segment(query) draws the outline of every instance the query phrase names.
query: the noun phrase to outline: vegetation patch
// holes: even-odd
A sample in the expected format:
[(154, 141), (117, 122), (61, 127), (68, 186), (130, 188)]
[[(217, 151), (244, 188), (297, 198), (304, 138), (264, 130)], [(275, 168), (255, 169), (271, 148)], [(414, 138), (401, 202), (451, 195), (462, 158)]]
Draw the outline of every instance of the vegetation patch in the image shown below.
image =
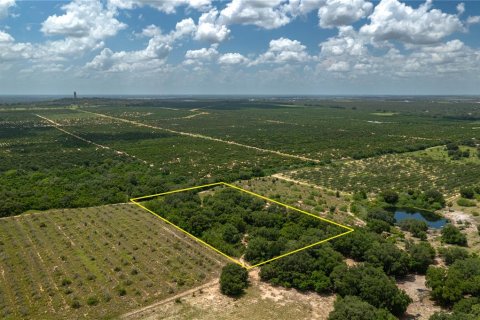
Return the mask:
[[(306, 249), (352, 232), (351, 228), (293, 207), (226, 183), (216, 183), (208, 185), (190, 188), (131, 199), (134, 203), (194, 238), (238, 264), (247, 268), (252, 268)], [(216, 189), (205, 191), (206, 187), (216, 187)], [(249, 265), (242, 263), (240, 259), (247, 261)], [(148, 201), (139, 203), (143, 200)]]

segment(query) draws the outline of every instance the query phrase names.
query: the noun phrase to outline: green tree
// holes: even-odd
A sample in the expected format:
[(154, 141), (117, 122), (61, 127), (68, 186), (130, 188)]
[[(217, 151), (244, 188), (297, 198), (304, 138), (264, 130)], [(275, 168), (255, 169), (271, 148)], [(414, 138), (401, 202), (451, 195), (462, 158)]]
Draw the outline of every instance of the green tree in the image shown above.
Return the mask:
[(455, 261), (449, 268), (436, 267), (430, 266), (427, 271), (426, 278), (426, 285), (432, 289), (431, 295), (434, 300), (443, 305), (449, 306), (461, 300), (466, 295), (470, 295), (477, 296), (480, 292), (480, 258), (476, 257), (471, 257), (469, 258)]
[(370, 249), (366, 251), (364, 257), (366, 261), (371, 263), (372, 265), (380, 267), (384, 270), (386, 274), (394, 276), (399, 277), (405, 276), (408, 272), (410, 265), (410, 259), (407, 253), (400, 249), (395, 245), (389, 242), (381, 243), (375, 242)]
[(407, 250), (410, 255), (411, 259), (410, 267), (412, 271), (419, 272), (417, 273), (423, 274), (428, 270), (429, 265), (433, 264), (435, 255), (435, 249), (427, 242), (420, 242), (422, 243), (415, 244), (409, 243), (407, 246)]
[(480, 299), (475, 297), (471, 297), (473, 298), (468, 298), (462, 299), (453, 306), (452, 311), (454, 312), (450, 313), (440, 312), (436, 313), (430, 317), (430, 320), (478, 320), (480, 317)]
[(381, 208), (376, 208), (378, 207), (370, 209), (367, 213), (367, 219), (370, 219), (381, 220), (389, 224), (389, 225), (393, 225), (395, 222), (394, 213), (383, 209)]
[(450, 314), (445, 312), (436, 312), (428, 319), (431, 320), (479, 320), (473, 316), (468, 315), (464, 314), (454, 313)]
[(445, 201), (444, 197), (442, 193), (436, 190), (427, 190), (423, 195), (424, 199), (428, 204), (433, 205), (436, 203), (443, 207), (445, 206)]
[(378, 309), (366, 302), (355, 296), (347, 296), (343, 298), (339, 297), (336, 301), (334, 305), (334, 309), (329, 315), (328, 320), (387, 320), (395, 320), (396, 318), (386, 310), (382, 309)]
[(260, 276), (263, 281), (267, 281), (275, 285), (280, 285), (288, 288), (293, 287), (303, 291), (308, 290), (312, 290), (321, 293), (326, 293), (331, 292), (331, 282), (329, 276), (333, 269), (340, 264), (344, 264), (342, 255), (332, 249), (328, 244), (317, 248), (313, 248), (307, 251), (300, 252), (294, 255), (290, 255), (261, 267)]
[(386, 222), (382, 220), (374, 219), (369, 219), (371, 220), (367, 220), (367, 228), (373, 232), (380, 234), (384, 232), (389, 232), (391, 225)]
[(405, 292), (398, 289), (394, 280), (386, 275), (381, 269), (368, 264), (364, 264), (352, 268), (342, 265), (337, 266), (333, 271), (330, 277), (333, 281), (334, 289), (340, 296), (355, 295), (374, 306), (374, 307), (387, 309), (393, 314), (398, 316), (404, 313), (407, 307), (412, 301), (410, 297)]
[(366, 230), (361, 228), (352, 233), (334, 240), (332, 243), (335, 249), (344, 255), (357, 260), (364, 260), (364, 256), (366, 251), (372, 247), (373, 243), (379, 241), (379, 236)]
[(442, 256), (444, 260), (446, 265), (450, 265), (454, 263), (454, 262), (458, 260), (462, 260), (467, 258), (470, 256), (469, 252), (465, 249), (460, 247), (454, 246), (450, 246), (452, 247), (441, 248), (439, 251), (440, 255)]
[(247, 270), (242, 267), (234, 263), (230, 263), (223, 267), (220, 278), (220, 289), (223, 294), (230, 296), (240, 296), (248, 286), (248, 274)]
[(399, 196), (397, 192), (390, 190), (388, 190), (381, 193), (381, 196), (386, 203), (393, 205), (397, 203), (399, 199)]
[(422, 238), (427, 235), (426, 234), (427, 229), (428, 231), (428, 226), (425, 221), (418, 220), (414, 219), (407, 219), (400, 221), (398, 224), (401, 229), (405, 231), (411, 232), (413, 236), (418, 238)]
[(452, 224), (448, 224), (443, 227), (443, 228), (441, 232), (441, 237), (443, 242), (449, 244), (454, 244), (462, 246), (466, 246), (467, 244), (467, 239), (465, 235), (457, 228), (453, 225)]

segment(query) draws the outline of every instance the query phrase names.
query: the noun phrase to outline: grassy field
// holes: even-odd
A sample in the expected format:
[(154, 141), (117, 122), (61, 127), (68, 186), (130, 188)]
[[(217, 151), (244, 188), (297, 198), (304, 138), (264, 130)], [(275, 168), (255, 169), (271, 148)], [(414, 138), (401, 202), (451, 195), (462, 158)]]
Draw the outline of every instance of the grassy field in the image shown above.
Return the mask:
[(274, 177), (262, 177), (235, 183), (243, 188), (266, 196), (281, 202), (321, 216), (328, 219), (348, 225), (355, 225), (355, 219), (347, 213), (350, 199), (350, 195), (342, 194), (337, 197), (335, 192), (322, 188), (315, 188), (315, 187), (282, 180)]
[(425, 150), (412, 153), (412, 156), (416, 156), (416, 157), (429, 159), (436, 160), (441, 160), (447, 162), (451, 164), (457, 164), (459, 165), (471, 163), (474, 164), (480, 164), (480, 157), (477, 156), (477, 149), (473, 147), (460, 146), (460, 151), (468, 151), (471, 155), (468, 157), (463, 157), (457, 160), (454, 160), (450, 157), (449, 157), (447, 152), (443, 146), (429, 148)]
[(94, 207), (84, 209), (54, 210), (46, 212), (26, 214), (10, 218), (2, 218), (0, 226), (0, 318), (5, 319), (94, 319), (111, 318), (129, 310), (163, 299), (207, 282), (218, 275), (221, 265), (225, 262), (221, 257), (176, 231), (150, 214), (132, 204)]

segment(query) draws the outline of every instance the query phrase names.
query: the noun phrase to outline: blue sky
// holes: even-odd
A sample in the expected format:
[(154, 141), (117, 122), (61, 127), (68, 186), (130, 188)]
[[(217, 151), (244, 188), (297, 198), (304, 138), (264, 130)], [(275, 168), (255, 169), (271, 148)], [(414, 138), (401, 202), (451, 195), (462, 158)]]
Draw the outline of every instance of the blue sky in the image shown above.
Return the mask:
[(201, 0), (97, 0), (38, 1), (0, 0), (0, 94), (64, 94), (74, 90), (86, 94), (480, 94), (480, 1), (320, 0), (233, 0), (223, 1)]

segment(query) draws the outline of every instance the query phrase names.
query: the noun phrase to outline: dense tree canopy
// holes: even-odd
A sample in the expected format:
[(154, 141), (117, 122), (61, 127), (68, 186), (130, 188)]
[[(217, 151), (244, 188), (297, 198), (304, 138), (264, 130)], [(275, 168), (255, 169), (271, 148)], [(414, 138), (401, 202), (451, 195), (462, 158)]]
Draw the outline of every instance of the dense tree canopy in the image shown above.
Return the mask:
[(387, 309), (394, 315), (402, 315), (412, 300), (405, 292), (398, 289), (394, 280), (390, 278), (380, 269), (370, 265), (366, 264), (355, 267), (349, 268), (344, 265), (337, 266), (333, 271), (331, 276), (335, 290), (342, 297), (350, 295), (354, 295), (359, 297), (363, 300), (378, 308), (383, 308)]
[(398, 277), (404, 276), (408, 273), (410, 265), (410, 258), (406, 252), (400, 249), (395, 245), (389, 242), (379, 243), (381, 242), (374, 242), (370, 248), (365, 252), (364, 257), (365, 260), (375, 266), (380, 267), (384, 270), (386, 274)]
[(455, 261), (449, 268), (435, 267), (430, 266), (427, 271), (426, 278), (426, 285), (432, 289), (431, 297), (442, 305), (451, 305), (461, 300), (464, 296), (469, 294), (475, 296), (480, 295), (480, 258), (476, 257), (472, 257)]
[(303, 291), (310, 290), (320, 293), (331, 292), (332, 288), (329, 276), (332, 271), (335, 267), (344, 263), (342, 255), (333, 250), (330, 245), (326, 244), (319, 247), (314, 248), (292, 255), (286, 257), (273, 262), (262, 267), (260, 273), (261, 279), (276, 285), (281, 285), (288, 288), (293, 287)]
[(395, 320), (396, 318), (390, 313), (384, 309), (378, 309), (366, 302), (355, 296), (346, 296), (343, 298), (338, 298), (334, 305), (334, 309), (329, 315), (328, 320), (387, 320)]

